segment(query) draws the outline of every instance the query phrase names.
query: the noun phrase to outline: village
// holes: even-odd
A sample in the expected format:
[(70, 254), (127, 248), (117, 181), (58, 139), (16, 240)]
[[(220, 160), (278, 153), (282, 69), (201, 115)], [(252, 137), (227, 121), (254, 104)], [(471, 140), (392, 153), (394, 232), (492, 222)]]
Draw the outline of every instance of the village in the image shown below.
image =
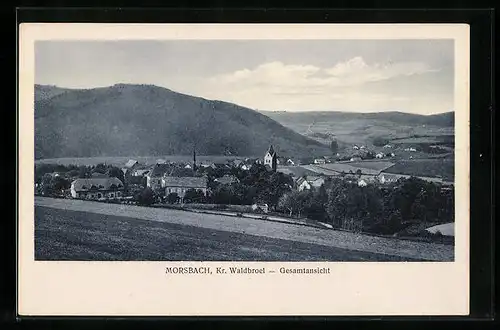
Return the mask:
[[(187, 210), (232, 211), (240, 216), (244, 214), (266, 214), (265, 219), (269, 216), (287, 217), (297, 222), (317, 223), (324, 227), (348, 230), (395, 234), (408, 227), (415, 227), (417, 232), (421, 232), (422, 227), (452, 223), (453, 215), (449, 208), (453, 194), (453, 184), (438, 177), (419, 177), (385, 172), (393, 163), (383, 159), (395, 156), (393, 152), (370, 154), (370, 158), (353, 157), (340, 161), (338, 157), (319, 157), (305, 161), (279, 156), (271, 144), (262, 158), (245, 158), (217, 162), (197, 161), (195, 149), (190, 162), (176, 162), (158, 159), (152, 164), (145, 164), (131, 158), (120, 167), (101, 163), (94, 166), (38, 166), (35, 183), (35, 195), (157, 207), (175, 207)], [(387, 218), (384, 224), (367, 225), (371, 221), (350, 219), (335, 219), (338, 212), (345, 214), (346, 209), (338, 209), (333, 203), (343, 204), (333, 194), (339, 185), (347, 189), (349, 195), (368, 194), (376, 187), (375, 198), (382, 200), (389, 186), (395, 189), (415, 180), (416, 184), (428, 190), (430, 194), (437, 194), (444, 204), (432, 220), (433, 215), (424, 214), (425, 219), (415, 219), (414, 208), (410, 210), (398, 210), (398, 206), (392, 205), (386, 217), (396, 214), (399, 218), (395, 227)], [(369, 211), (365, 217), (373, 217), (376, 212), (387, 212), (381, 209)], [(364, 150), (365, 146), (353, 146), (354, 150)], [(383, 149), (391, 149), (391, 145), (385, 145)], [(356, 218), (364, 217), (356, 214)]]

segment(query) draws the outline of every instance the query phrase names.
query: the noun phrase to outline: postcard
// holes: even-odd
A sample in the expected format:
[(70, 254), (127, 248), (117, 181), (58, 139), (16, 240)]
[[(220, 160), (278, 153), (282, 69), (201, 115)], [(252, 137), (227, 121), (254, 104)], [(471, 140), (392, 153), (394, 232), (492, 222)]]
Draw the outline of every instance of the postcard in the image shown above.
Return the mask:
[(414, 315), (468, 315), (469, 309), (469, 27), (460, 24), (127, 24), (23, 23), (19, 27), (18, 313), (22, 316), (317, 316)]

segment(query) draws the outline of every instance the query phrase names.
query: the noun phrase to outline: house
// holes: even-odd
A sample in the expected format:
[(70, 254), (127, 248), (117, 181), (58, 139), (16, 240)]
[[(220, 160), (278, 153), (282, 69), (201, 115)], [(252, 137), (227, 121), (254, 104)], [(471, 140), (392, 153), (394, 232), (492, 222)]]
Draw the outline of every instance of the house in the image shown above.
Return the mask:
[(291, 159), (290, 158), (286, 160), (286, 165), (291, 166), (295, 166), (295, 162)]
[(382, 147), (384, 148), (391, 148), (393, 147), (389, 144), (387, 144)]
[(367, 186), (367, 182), (365, 180), (361, 179), (358, 181), (358, 185), (359, 187), (363, 187)]
[(138, 169), (133, 172), (132, 171), (132, 176), (138, 177), (142, 177), (147, 175), (150, 171), (149, 169)]
[(208, 186), (207, 187), (208, 181), (206, 177), (178, 177), (166, 176), (162, 178), (162, 188), (164, 188), (165, 196), (167, 196), (171, 193), (176, 193), (179, 197), (182, 203), (186, 193), (189, 189), (200, 190), (206, 197)]
[(213, 181), (220, 183), (218, 184), (227, 185), (228, 185), (239, 182), (238, 178), (234, 177), (236, 176), (228, 175), (224, 175), (223, 177), (217, 178)]
[(351, 162), (357, 161), (361, 161), (363, 159), (359, 156), (355, 156), (351, 158), (350, 159)]
[(363, 146), (360, 147), (360, 149), (365, 149), (367, 147), (363, 145)]
[(326, 164), (326, 160), (323, 158), (316, 158), (318, 159), (314, 159), (314, 164)]
[(247, 171), (251, 169), (252, 165), (248, 164), (248, 165), (246, 164), (242, 164), (240, 168), (243, 170)]
[(297, 186), (297, 189), (300, 191), (305, 190), (309, 190), (313, 188), (319, 188), (325, 183), (325, 179), (323, 177), (311, 176), (306, 176), (308, 177), (303, 177), (299, 178), (296, 182)]
[(232, 165), (236, 167), (240, 167), (243, 163), (243, 161), (238, 159), (234, 159), (236, 160), (233, 160)]
[(268, 204), (253, 204), (252, 207), (252, 211), (256, 212), (260, 211), (264, 213), (268, 213), (269, 209)]
[(268, 165), (273, 171), (276, 171), (277, 167), (277, 158), (278, 158), (277, 154), (274, 150), (272, 145), (270, 145), (270, 146), (266, 153), (264, 157), (264, 165)]
[(147, 174), (146, 175), (146, 186), (154, 190), (158, 190), (158, 189), (162, 188), (162, 179), (165, 174), (170, 172), (171, 168), (172, 167), (168, 164), (155, 164), (155, 165), (151, 171)]
[(379, 159), (384, 158), (384, 154), (382, 153), (377, 153), (376, 155), (377, 156), (375, 157)]
[(137, 160), (130, 159), (121, 169), (124, 175), (125, 176), (130, 175), (130, 174), (139, 164)]
[(130, 160), (125, 164), (124, 168), (131, 169), (135, 168), (138, 164), (139, 165), (138, 161), (136, 160), (130, 159), (132, 160)]
[(355, 150), (359, 150), (359, 147), (356, 145), (354, 145), (353, 148)]
[(168, 162), (164, 159), (157, 159), (156, 162), (156, 164), (165, 164)]
[(109, 178), (95, 178), (77, 179), (72, 182), (70, 190), (72, 198), (87, 199), (103, 199), (119, 198), (123, 196), (124, 185), (119, 179), (115, 177)]

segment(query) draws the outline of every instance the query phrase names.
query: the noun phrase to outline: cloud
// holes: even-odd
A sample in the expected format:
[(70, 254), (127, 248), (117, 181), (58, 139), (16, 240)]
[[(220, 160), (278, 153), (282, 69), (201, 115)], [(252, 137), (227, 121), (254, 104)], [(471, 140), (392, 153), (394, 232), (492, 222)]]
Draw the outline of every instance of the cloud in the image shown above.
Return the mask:
[[(330, 67), (323, 68), (312, 65), (287, 64), (277, 61), (264, 63), (253, 68), (247, 68), (224, 74), (214, 76), (204, 80), (203, 87), (198, 90), (196, 94), (204, 97), (232, 102), (255, 109), (300, 111), (337, 109), (351, 111), (375, 111), (394, 110), (411, 111), (412, 103), (416, 98), (424, 99), (428, 97), (418, 92), (418, 87), (403, 91), (395, 92), (397, 84), (401, 83), (401, 79), (409, 79), (414, 80), (418, 77), (423, 77), (428, 73), (434, 73), (440, 71), (422, 62), (374, 63), (368, 63), (361, 57), (354, 57), (346, 61), (339, 62)], [(375, 83), (381, 87), (378, 91), (373, 89)], [(429, 77), (423, 80), (433, 83)]]
[[(347, 61), (337, 63), (334, 67), (324, 69), (311, 65), (291, 65), (276, 61), (262, 64), (253, 69), (247, 68), (230, 73), (216, 76), (211, 79), (214, 83), (228, 84), (235, 88), (239, 86), (258, 86), (270, 88), (274, 88), (280, 90), (284, 87), (297, 89), (298, 87), (304, 88), (304, 93), (310, 93), (310, 88), (316, 89), (321, 88), (354, 86), (376, 81), (388, 80), (400, 76), (408, 76), (436, 71), (436, 69), (432, 69), (424, 63), (416, 62), (390, 63), (381, 64), (377, 63), (370, 65), (366, 63), (362, 57), (355, 57)], [(282, 90), (277, 93), (284, 93)]]

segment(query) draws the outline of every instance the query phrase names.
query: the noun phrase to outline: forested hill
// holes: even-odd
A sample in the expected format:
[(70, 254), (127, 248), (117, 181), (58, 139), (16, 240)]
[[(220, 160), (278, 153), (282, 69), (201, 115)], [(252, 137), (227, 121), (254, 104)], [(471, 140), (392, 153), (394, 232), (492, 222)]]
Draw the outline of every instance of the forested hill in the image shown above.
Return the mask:
[(63, 89), (52, 86), (35, 86), (35, 158), (84, 157), (109, 156), (138, 156), (175, 155), (191, 154), (195, 145), (198, 155), (217, 155), (262, 156), (271, 143), (282, 156), (298, 156), (326, 155), (330, 152), (327, 146), (301, 135), (260, 113), (250, 109), (226, 102), (209, 100), (179, 93), (163, 88), (151, 85), (134, 85), (119, 84), (109, 87), (83, 90)]

